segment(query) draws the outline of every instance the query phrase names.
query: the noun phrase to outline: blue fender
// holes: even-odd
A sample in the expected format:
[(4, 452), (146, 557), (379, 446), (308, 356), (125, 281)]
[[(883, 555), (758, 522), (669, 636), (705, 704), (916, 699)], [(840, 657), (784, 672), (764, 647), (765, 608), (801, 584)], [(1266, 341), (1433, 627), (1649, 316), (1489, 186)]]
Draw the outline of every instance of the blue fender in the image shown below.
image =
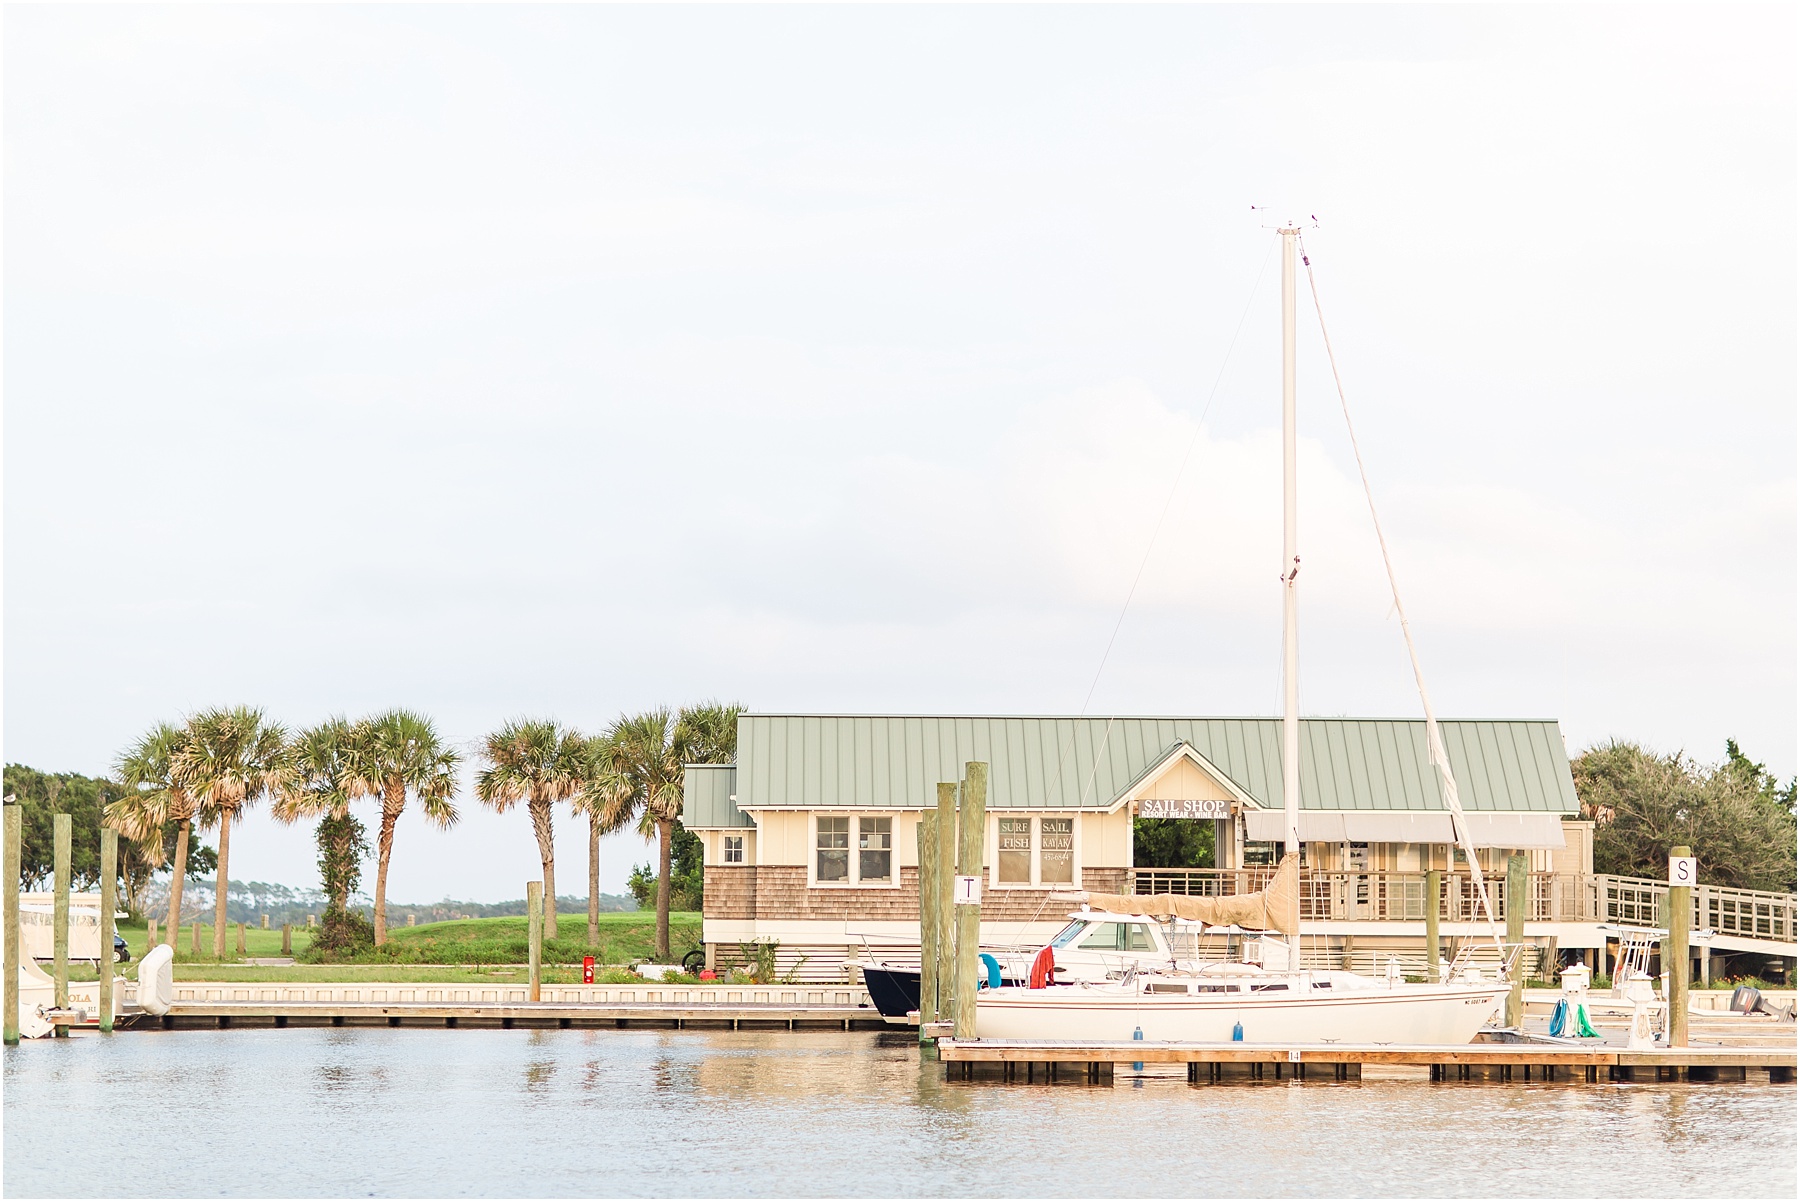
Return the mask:
[(996, 958), (988, 953), (980, 953), (979, 960), (985, 971), (982, 978), (978, 979), (977, 988), (999, 988), (1002, 981), (1000, 966)]
[(1569, 1007), (1566, 998), (1559, 998), (1552, 1013), (1549, 1025), (1548, 1032), (1551, 1037), (1563, 1037), (1569, 1018)]

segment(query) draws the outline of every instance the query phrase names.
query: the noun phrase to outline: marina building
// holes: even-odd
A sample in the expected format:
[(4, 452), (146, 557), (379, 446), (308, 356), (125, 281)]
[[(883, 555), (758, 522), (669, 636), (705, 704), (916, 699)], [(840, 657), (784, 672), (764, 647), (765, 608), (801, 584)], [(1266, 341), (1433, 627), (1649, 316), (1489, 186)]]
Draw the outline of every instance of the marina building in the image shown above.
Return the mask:
[[(808, 715), (750, 713), (740, 718), (736, 764), (687, 767), (682, 820), (704, 845), (704, 939), (710, 963), (719, 968), (742, 960), (744, 944), (778, 942), (777, 962), (799, 979), (842, 979), (847, 961), (865, 953), (904, 955), (918, 944), (917, 825), (920, 812), (935, 806), (938, 782), (957, 780), (969, 760), (990, 764), (982, 906), (983, 943), (1039, 945), (1064, 925), (1071, 906), (1057, 891), (1232, 893), (1256, 889), (1279, 856), (1282, 824), (1280, 721), (1273, 718)], [(1470, 877), (1428, 757), (1423, 720), (1314, 718), (1301, 720), (1302, 918), (1311, 957), (1367, 968), (1391, 954), (1422, 955), (1428, 870), (1443, 870), (1441, 935), (1448, 941), (1484, 934)], [(1440, 723), (1481, 866), (1500, 905), (1508, 856), (1530, 857), (1527, 937), (1540, 947), (1591, 953), (1604, 946), (1603, 913), (1593, 900), (1592, 824), (1582, 821), (1561, 730), (1550, 720), (1477, 720)], [(1134, 863), (1134, 817), (1210, 823), (1216, 852), (1212, 868), (1168, 869)]]

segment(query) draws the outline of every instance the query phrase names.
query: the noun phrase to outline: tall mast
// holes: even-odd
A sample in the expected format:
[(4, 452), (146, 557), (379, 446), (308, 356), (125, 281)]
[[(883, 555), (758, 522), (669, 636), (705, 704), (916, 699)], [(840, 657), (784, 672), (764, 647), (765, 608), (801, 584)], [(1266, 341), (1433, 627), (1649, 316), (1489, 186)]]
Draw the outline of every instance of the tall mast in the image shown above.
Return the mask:
[(1283, 585), (1283, 672), (1284, 692), (1282, 768), (1286, 855), (1298, 854), (1300, 843), (1298, 831), (1300, 783), (1298, 695), (1297, 579), (1299, 560), (1297, 552), (1296, 457), (1296, 289), (1295, 256), (1299, 228), (1283, 228), (1278, 231), (1282, 240), (1282, 308), (1284, 516)]

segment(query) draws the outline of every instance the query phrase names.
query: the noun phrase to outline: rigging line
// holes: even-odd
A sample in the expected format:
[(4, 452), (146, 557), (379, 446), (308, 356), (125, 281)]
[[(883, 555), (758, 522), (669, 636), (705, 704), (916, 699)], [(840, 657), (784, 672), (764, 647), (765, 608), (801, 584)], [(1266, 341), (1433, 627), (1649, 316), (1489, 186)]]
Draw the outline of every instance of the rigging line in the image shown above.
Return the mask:
[[(1078, 719), (1084, 719), (1125, 618), (1194, 450), (1204, 429), (1204, 421), (1214, 402), (1240, 336), (1260, 289), (1276, 240), (1271, 237), (1250, 294), (1230, 341), (1162, 508), (1083, 703)], [(1093, 784), (1113, 726), (1118, 718), (1111, 716), (1094, 761), (1094, 768), (1078, 800), (1077, 809), (1084, 803)], [(1058, 757), (1056, 770), (1046, 791), (1046, 799), (1059, 783), (1063, 765), (1077, 733), (1073, 727)]]
[(1505, 950), (1459, 796), (1422, 671), (1422, 667), (1398, 587), (1397, 576), (1377, 510), (1326, 325), (1313, 269), (1301, 236), (1300, 248), (1326, 351), (1371, 518), (1379, 544), (1393, 600), (1425, 715), (1429, 757), (1438, 774), (1459, 841), (1470, 865), (1472, 881), (1477, 890), (1490, 931), (1505, 964)]

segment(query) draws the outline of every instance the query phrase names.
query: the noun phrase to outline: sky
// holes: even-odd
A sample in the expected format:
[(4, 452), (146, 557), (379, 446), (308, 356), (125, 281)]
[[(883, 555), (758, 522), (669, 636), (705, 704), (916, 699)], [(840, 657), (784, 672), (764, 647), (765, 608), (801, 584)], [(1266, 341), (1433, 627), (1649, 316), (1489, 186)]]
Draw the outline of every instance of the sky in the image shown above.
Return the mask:
[[(403, 705), (426, 711), (472, 764), (481, 736), (515, 716), (551, 717), (592, 732), (637, 709), (718, 699), (772, 712), (1271, 714), (1280, 709), (1279, 261), (1272, 226), (1298, 220), (1434, 702), (1441, 716), (1560, 719), (1570, 752), (1614, 737), (1717, 761), (1729, 736), (1785, 778), (1796, 771), (1796, 117), (1793, 10), (1786, 6), (203, 7), (8, 6), (4, 17), (5, 759), (96, 775), (151, 724), (213, 705), (257, 704), (291, 727)], [(1415, 717), (1420, 709), (1303, 276), (1299, 363), (1302, 712)], [(485, 813), (465, 788), (453, 831), (402, 818), (388, 890), (398, 900), (518, 898), (538, 863), (526, 816)], [(314, 884), (312, 835), (253, 813), (232, 837), (233, 878)], [(605, 843), (602, 887), (615, 892), (650, 850), (630, 834)], [(585, 832), (558, 821), (562, 891), (584, 888)]]

